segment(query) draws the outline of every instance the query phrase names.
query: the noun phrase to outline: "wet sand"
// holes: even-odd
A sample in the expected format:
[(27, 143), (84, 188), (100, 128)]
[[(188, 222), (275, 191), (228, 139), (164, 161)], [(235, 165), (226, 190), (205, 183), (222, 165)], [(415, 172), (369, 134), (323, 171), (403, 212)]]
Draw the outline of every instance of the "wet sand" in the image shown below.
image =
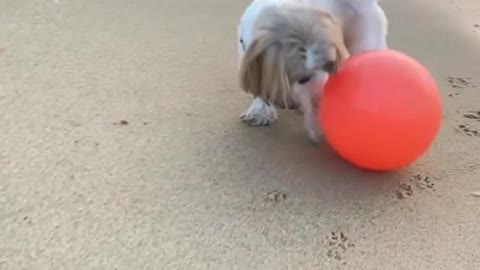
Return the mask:
[(278, 124), (267, 128), (249, 128), (240, 122), (239, 115), (251, 100), (237, 86), (236, 24), (247, 2), (167, 0), (6, 1), (0, 0), (0, 124), (3, 128), (0, 137), (0, 269), (76, 269), (322, 269), (469, 270), (480, 269), (480, 173), (480, 120), (467, 115), (480, 109), (480, 27), (480, 4), (470, 0), (443, 3), (433, 0), (384, 1), (390, 23), (390, 45), (415, 57), (430, 69), (438, 81), (444, 101), (444, 122), (438, 139), (427, 154), (406, 170), (385, 174), (374, 174), (360, 171), (343, 162), (326, 146), (313, 147), (306, 138), (298, 114), (282, 112)]

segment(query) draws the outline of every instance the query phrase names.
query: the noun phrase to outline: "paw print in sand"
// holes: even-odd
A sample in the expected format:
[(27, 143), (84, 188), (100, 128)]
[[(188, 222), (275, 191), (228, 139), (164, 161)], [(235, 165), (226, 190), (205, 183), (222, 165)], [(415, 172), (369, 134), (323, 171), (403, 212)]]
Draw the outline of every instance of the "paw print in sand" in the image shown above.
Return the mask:
[(451, 87), (454, 88), (461, 89), (471, 87), (476, 87), (476, 85), (474, 84), (472, 84), (472, 78), (468, 77), (461, 77), (449, 76), (448, 79), (447, 79)]
[[(447, 80), (453, 90), (458, 90), (466, 88), (474, 88), (477, 86), (471, 82), (471, 78), (469, 77), (461, 77), (449, 76), (447, 79)], [(458, 96), (460, 93), (456, 91), (455, 93), (452, 93), (448, 95), (449, 97)]]
[(419, 174), (416, 174), (413, 178), (413, 182), (414, 182), (416, 187), (423, 190), (427, 189), (435, 191), (435, 183), (433, 183), (430, 178), (430, 177), (427, 176), (423, 176)]
[(478, 137), (480, 136), (480, 132), (476, 129), (467, 124), (459, 124), (457, 130), (457, 132), (461, 133), (465, 135), (474, 137)]
[(398, 188), (395, 193), (396, 193), (396, 197), (399, 199), (404, 199), (413, 195), (413, 186), (407, 183), (402, 183), (400, 184), (399, 184)]
[(328, 250), (327, 251), (327, 257), (334, 259), (337, 261), (341, 262), (342, 264), (346, 264), (344, 257), (345, 253), (350, 249), (355, 247), (355, 244), (349, 240), (347, 236), (342, 232), (331, 232), (327, 237)]
[[(457, 126), (456, 131), (462, 134), (473, 137), (479, 137), (480, 133), (477, 128), (472, 126), (472, 125), (476, 125), (472, 121), (480, 122), (480, 110), (474, 110), (463, 113), (463, 117), (465, 122), (462, 123)], [(460, 110), (456, 112), (460, 113)]]
[(271, 202), (278, 203), (281, 201), (285, 200), (287, 198), (287, 194), (283, 192), (276, 190), (275, 190), (267, 193), (266, 200)]
[(405, 199), (408, 197), (412, 196), (416, 190), (428, 190), (435, 191), (435, 184), (431, 179), (429, 176), (423, 176), (420, 174), (415, 174), (409, 181), (402, 183), (400, 183), (396, 191), (395, 192), (397, 199)]
[(480, 121), (480, 111), (470, 111), (468, 112), (463, 114), (463, 116), (464, 118), (473, 120)]

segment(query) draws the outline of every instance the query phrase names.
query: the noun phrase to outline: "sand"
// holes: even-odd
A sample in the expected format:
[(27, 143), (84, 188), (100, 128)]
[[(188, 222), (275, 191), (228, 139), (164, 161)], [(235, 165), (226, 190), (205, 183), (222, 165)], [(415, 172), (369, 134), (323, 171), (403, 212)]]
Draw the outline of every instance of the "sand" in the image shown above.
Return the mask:
[(12, 1), (0, 0), (0, 233), (0, 270), (126, 269), (396, 269), (471, 270), (480, 269), (480, 137), (473, 132), (480, 128), (479, 120), (463, 115), (480, 110), (480, 26), (480, 3), (475, 0), (450, 1), (426, 0), (383, 1), (391, 26), (390, 45), (414, 56), (431, 70), (440, 86), (445, 108), (444, 121), (440, 135), (428, 153), (406, 170), (385, 174), (373, 174), (360, 171), (343, 162), (324, 145), (313, 147), (305, 136), (297, 114), (282, 112), (278, 124), (267, 128), (250, 128), (240, 122), (239, 115), (251, 100), (237, 88), (236, 24), (248, 1), (134, 0), (49, 0)]

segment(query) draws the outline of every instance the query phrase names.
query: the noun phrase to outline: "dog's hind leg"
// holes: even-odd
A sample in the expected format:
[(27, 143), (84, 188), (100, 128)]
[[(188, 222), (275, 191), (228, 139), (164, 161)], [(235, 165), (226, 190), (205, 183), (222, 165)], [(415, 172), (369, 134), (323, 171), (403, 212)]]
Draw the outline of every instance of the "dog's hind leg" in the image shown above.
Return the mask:
[(346, 33), (347, 47), (351, 55), (359, 53), (366, 50), (379, 49), (383, 49), (387, 48), (388, 21), (383, 10), (378, 3), (372, 3), (365, 7), (361, 8), (348, 24)]

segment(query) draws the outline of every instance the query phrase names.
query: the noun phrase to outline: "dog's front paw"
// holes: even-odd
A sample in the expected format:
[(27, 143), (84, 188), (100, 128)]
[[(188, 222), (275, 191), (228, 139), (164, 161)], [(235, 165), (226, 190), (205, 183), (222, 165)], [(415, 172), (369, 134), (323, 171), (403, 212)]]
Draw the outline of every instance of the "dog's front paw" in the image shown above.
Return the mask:
[(310, 140), (315, 144), (316, 144), (320, 143), (323, 136), (322, 132), (317, 128), (307, 127), (307, 134)]
[(305, 126), (306, 132), (309, 138), (312, 142), (316, 144), (320, 143), (323, 137), (323, 133), (317, 120), (313, 114), (311, 117), (307, 117), (305, 122)]
[(241, 115), (241, 119), (245, 122), (251, 125), (258, 126), (266, 126), (270, 125), (275, 122), (278, 118), (276, 109), (273, 104), (270, 104), (261, 99), (257, 97), (258, 98), (254, 98), (249, 108)]

